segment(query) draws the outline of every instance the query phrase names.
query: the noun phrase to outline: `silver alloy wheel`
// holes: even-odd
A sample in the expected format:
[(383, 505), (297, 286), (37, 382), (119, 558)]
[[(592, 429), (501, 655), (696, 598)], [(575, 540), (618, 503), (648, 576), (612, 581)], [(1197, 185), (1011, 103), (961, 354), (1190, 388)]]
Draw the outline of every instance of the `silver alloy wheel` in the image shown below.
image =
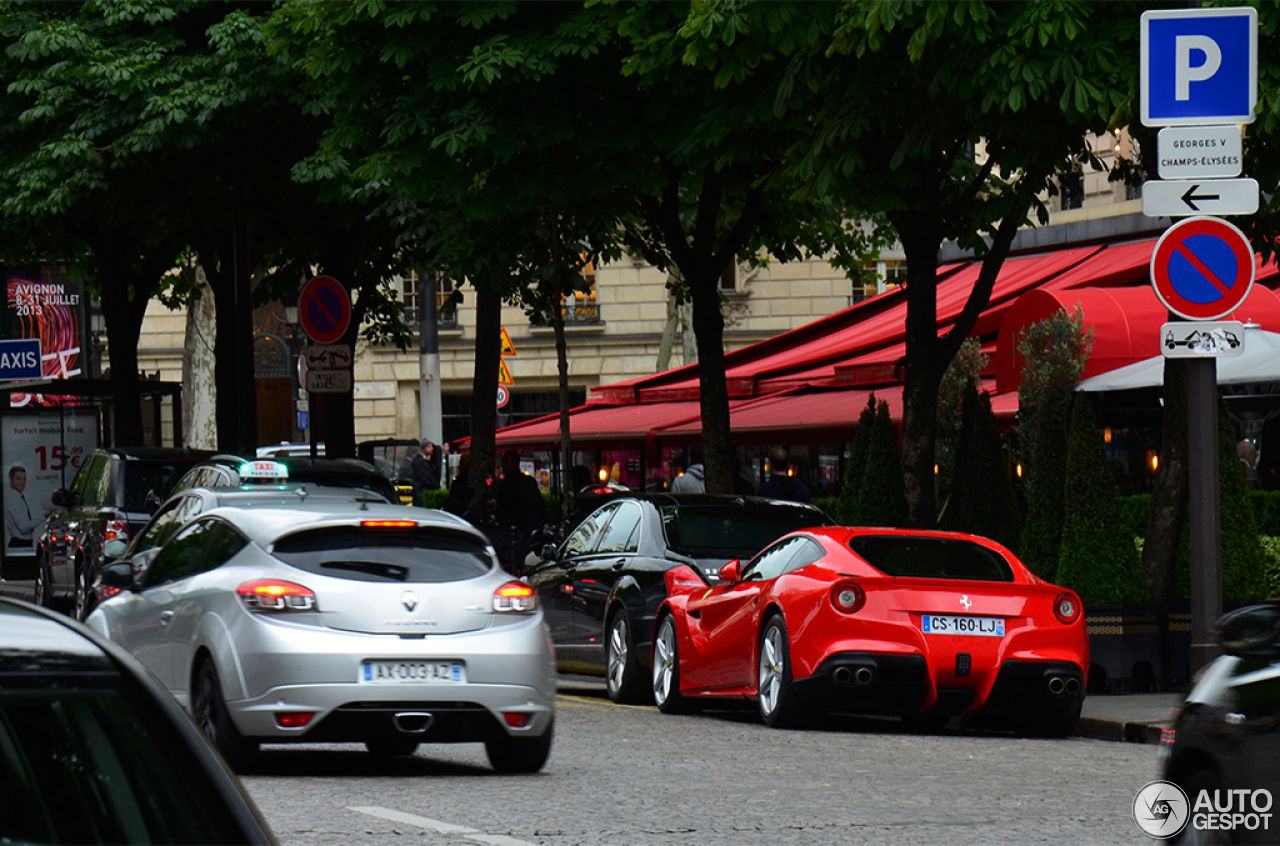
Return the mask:
[(676, 672), (675, 659), (676, 648), (674, 626), (670, 617), (666, 617), (661, 625), (655, 644), (653, 666), (653, 683), (655, 702), (660, 705), (667, 701), (673, 691), (673, 685), (678, 684)]
[(785, 668), (785, 649), (782, 641), (783, 633), (778, 625), (769, 625), (761, 644), (759, 671), (758, 693), (760, 700), (761, 711), (766, 715), (773, 714), (778, 706), (781, 693)]
[(45, 606), (47, 603), (46, 594), (49, 588), (45, 576), (45, 565), (42, 558), (37, 562), (33, 601), (35, 605)]
[(618, 691), (622, 688), (629, 655), (627, 643), (628, 639), (628, 633), (625, 613), (619, 612), (614, 617), (611, 623), (607, 643), (607, 683), (610, 696), (616, 696)]
[(88, 593), (89, 589), (87, 574), (83, 565), (77, 565), (75, 575), (76, 581), (74, 601), (74, 614), (76, 620), (83, 622), (87, 614), (89, 599)]

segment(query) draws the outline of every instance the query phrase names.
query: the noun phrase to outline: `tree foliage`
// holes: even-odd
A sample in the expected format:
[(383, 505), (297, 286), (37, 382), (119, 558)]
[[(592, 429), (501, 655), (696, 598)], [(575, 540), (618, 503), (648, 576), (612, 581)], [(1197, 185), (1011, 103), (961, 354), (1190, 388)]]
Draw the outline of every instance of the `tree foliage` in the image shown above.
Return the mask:
[(964, 395), (963, 422), (956, 450), (954, 488), (941, 520), (941, 527), (948, 530), (966, 532), (993, 539), (1016, 553), (1019, 545), (1021, 525), (1018, 503), (1011, 476), (1009, 456), (999, 430), (988, 392), (979, 392), (971, 382)]
[(885, 400), (876, 402), (876, 411), (867, 428), (866, 457), (850, 519), (851, 525), (901, 527), (907, 525), (907, 505), (903, 487), (899, 440)]

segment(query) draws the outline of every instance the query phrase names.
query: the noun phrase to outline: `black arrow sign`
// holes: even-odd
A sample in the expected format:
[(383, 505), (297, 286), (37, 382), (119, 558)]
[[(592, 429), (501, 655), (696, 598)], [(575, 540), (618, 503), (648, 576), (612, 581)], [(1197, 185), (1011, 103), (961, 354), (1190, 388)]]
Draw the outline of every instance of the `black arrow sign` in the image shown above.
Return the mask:
[(1181, 199), (1192, 211), (1199, 211), (1199, 209), (1195, 204), (1196, 200), (1202, 202), (1220, 199), (1220, 195), (1196, 195), (1194, 192), (1200, 187), (1199, 184), (1194, 184), (1182, 195)]

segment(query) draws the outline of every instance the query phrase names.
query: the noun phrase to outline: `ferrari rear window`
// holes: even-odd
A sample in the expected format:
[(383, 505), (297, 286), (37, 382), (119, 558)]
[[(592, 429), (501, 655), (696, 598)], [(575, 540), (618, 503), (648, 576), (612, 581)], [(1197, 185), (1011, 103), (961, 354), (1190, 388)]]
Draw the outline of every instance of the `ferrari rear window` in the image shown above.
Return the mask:
[(860, 535), (850, 540), (850, 546), (856, 554), (877, 569), (889, 576), (1003, 582), (1011, 582), (1015, 579), (1012, 569), (1003, 556), (979, 544), (952, 538), (893, 535)]
[(496, 564), (489, 555), (483, 542), (462, 534), (407, 528), (371, 528), (355, 526), (343, 526), (304, 532), (283, 538), (275, 546), (271, 554), (285, 563), (308, 572), (356, 581), (434, 583), (462, 581), (485, 575)]
[(716, 504), (712, 505), (663, 506), (662, 512), (669, 545), (676, 552), (695, 558), (748, 559), (781, 536), (793, 531), (826, 523), (825, 515), (811, 509), (763, 504), (753, 505)]

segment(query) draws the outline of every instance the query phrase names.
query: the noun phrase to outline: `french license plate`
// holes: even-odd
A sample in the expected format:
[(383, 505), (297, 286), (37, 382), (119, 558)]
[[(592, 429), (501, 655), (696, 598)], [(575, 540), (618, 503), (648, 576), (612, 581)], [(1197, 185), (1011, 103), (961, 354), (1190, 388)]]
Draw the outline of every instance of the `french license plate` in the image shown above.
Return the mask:
[(463, 661), (451, 660), (442, 661), (414, 660), (376, 660), (370, 659), (362, 662), (359, 682), (364, 683), (377, 684), (432, 683), (465, 683), (465, 669)]
[(1003, 637), (1005, 633), (1005, 621), (1000, 618), (967, 616), (935, 615), (922, 615), (922, 631), (927, 634), (940, 634)]

